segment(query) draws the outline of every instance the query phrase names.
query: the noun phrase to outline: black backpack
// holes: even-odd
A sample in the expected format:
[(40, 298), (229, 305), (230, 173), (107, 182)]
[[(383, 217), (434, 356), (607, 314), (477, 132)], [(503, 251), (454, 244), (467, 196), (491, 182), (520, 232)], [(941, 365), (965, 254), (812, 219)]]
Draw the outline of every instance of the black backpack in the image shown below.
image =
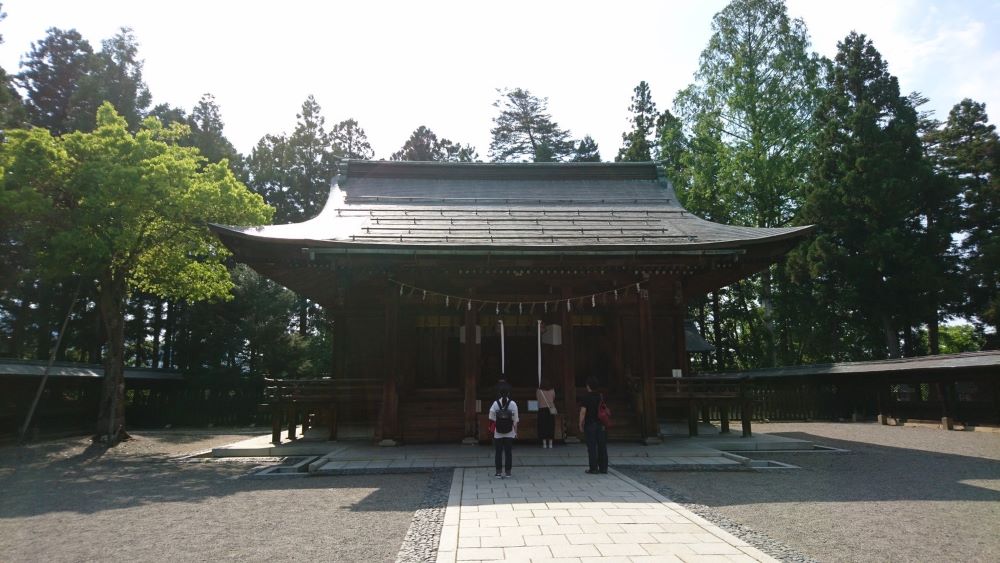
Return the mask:
[(495, 429), (497, 433), (510, 433), (513, 429), (513, 414), (508, 407), (510, 403), (509, 398), (506, 404), (502, 403), (502, 399), (497, 400), (498, 409), (496, 416), (496, 421)]

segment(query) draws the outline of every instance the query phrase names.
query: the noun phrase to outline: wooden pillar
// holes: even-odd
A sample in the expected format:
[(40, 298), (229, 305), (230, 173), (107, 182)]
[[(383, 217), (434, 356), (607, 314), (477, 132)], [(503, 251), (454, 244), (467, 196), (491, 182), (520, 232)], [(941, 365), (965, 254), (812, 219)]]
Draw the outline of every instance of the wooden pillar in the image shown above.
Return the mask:
[[(575, 355), (573, 332), (572, 312), (565, 301), (556, 304), (560, 312), (560, 321), (562, 328), (562, 368), (564, 395), (564, 413), (568, 413), (565, 443), (576, 443), (580, 441), (579, 433), (578, 414), (580, 409), (577, 403), (576, 392)], [(566, 299), (572, 295), (570, 288), (564, 288), (562, 294)]]
[(942, 407), (942, 412), (941, 425), (944, 430), (953, 430), (954, 426), (954, 414), (951, 403), (952, 388), (955, 383), (946, 381), (936, 383)]
[(637, 296), (639, 332), (639, 345), (641, 369), (641, 383), (643, 402), (642, 431), (644, 439), (647, 444), (660, 443), (659, 426), (656, 409), (654, 347), (652, 314), (649, 291), (645, 289), (640, 289)]
[(720, 401), (720, 434), (730, 434), (730, 427), (729, 412), (730, 406), (728, 401)]
[(276, 445), (280, 445), (281, 441), (282, 414), (284, 410), (284, 405), (276, 398), (274, 402), (270, 405), (272, 429), (272, 438), (271, 442)]
[(740, 385), (741, 409), (742, 437), (748, 438), (752, 436), (752, 430), (751, 426), (752, 416), (752, 397), (748, 388), (749, 384), (743, 381)]
[(477, 384), (479, 377), (479, 363), (478, 359), (479, 345), (476, 341), (477, 317), (477, 312), (474, 308), (466, 307), (464, 318), (465, 342), (462, 348), (462, 369), (464, 380), (464, 433), (463, 444), (476, 444), (478, 439), (478, 414), (476, 410)]
[(380, 420), (381, 438), (379, 445), (386, 446), (393, 446), (398, 445), (400, 440), (398, 418), (398, 383), (397, 379), (399, 299), (395, 286), (391, 286), (386, 294), (385, 307), (385, 331), (383, 357), (384, 361), (384, 379)]

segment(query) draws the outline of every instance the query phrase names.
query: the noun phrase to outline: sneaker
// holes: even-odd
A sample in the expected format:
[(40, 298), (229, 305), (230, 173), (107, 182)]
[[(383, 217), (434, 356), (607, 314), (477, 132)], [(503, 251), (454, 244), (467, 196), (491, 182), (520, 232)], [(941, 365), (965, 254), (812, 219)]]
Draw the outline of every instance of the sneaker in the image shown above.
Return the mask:
[(500, 479), (504, 478), (502, 477), (504, 476), (500, 473), (496, 473), (495, 476), (495, 478)]
[(586, 469), (585, 472), (587, 474), (599, 474), (599, 471), (597, 470)]
[(511, 472), (510, 474), (509, 472), (505, 474), (504, 478), (511, 478)]

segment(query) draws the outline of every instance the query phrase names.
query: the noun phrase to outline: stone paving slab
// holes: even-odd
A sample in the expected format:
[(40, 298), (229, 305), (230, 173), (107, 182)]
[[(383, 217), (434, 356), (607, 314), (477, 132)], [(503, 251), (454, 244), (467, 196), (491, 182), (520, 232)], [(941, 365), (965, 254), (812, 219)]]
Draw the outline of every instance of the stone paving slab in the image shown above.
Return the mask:
[(491, 469), (459, 468), (455, 470), (437, 557), (438, 563), (456, 563), (462, 561), (581, 561), (605, 562), (674, 561), (690, 563), (698, 561), (749, 561), (772, 562), (776, 560), (690, 511), (613, 469), (607, 475), (588, 475), (579, 467), (533, 467), (515, 466), (513, 478), (497, 479)]

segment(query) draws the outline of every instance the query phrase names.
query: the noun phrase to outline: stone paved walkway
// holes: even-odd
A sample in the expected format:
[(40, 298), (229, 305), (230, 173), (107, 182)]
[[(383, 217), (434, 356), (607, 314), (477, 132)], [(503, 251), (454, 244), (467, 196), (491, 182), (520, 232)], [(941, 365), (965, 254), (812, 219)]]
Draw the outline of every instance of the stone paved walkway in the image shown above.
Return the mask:
[(455, 470), (439, 546), (437, 562), (480, 561), (636, 562), (776, 561), (759, 550), (613, 469), (606, 475), (587, 475), (578, 467), (515, 467), (513, 478), (500, 480), (494, 477), (491, 470), (459, 468)]

